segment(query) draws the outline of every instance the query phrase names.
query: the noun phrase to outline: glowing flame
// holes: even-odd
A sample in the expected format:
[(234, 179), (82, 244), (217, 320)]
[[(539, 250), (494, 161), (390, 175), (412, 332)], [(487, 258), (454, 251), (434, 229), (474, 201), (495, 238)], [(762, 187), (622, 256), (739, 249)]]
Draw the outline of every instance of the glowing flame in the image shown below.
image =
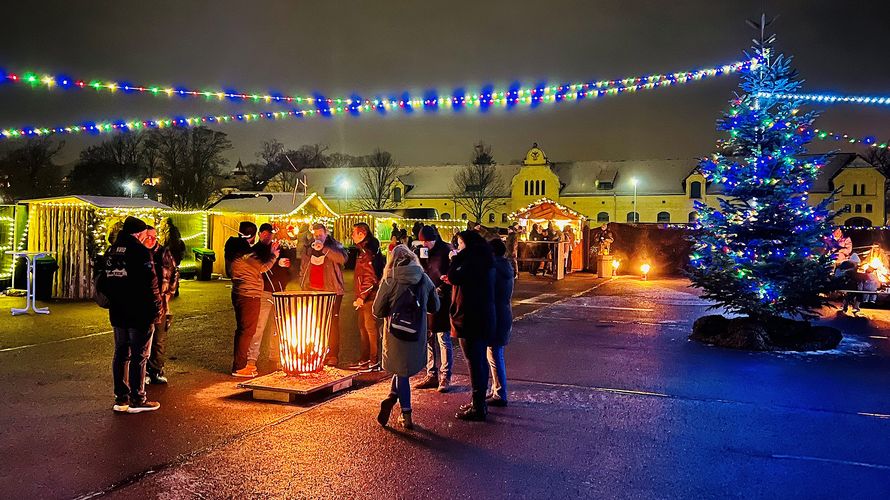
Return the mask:
[(616, 259), (613, 259), (612, 264), (613, 269), (617, 271), (620, 265), (620, 261)]
[(328, 351), (328, 338), (336, 295), (332, 292), (300, 291), (273, 292), (273, 299), (276, 311), (276, 320), (279, 331), (279, 352), (282, 369), (288, 374), (295, 374), (315, 372), (321, 370)]
[(649, 274), (651, 268), (650, 264), (646, 263), (645, 263), (641, 265), (641, 272), (644, 276)]

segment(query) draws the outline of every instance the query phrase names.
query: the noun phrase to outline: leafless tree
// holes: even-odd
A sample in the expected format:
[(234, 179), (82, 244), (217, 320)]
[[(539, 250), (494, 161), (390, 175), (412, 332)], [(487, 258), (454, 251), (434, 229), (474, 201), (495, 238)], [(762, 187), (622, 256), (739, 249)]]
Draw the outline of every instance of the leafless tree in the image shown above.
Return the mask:
[(232, 148), (231, 143), (225, 133), (214, 131), (203, 126), (191, 129), (170, 128), (153, 131), (147, 139), (147, 147), (154, 150), (158, 159), (158, 171), (162, 179), (159, 189), (163, 196), (164, 202), (176, 208), (196, 208), (203, 207), (216, 190), (216, 182), (222, 168), (226, 163), (223, 152)]
[(329, 147), (318, 144), (312, 145), (305, 145), (296, 150), (289, 150), (283, 153), (283, 162), (278, 162), (278, 177), (280, 180), (280, 189), (285, 192), (294, 190), (302, 176), (301, 171), (307, 168), (325, 168), (329, 162), (326, 153)]
[(491, 147), (481, 142), (474, 145), (471, 164), (465, 167), (455, 175), (453, 195), (459, 205), (466, 209), (476, 222), (482, 222), (485, 214), (503, 206), (505, 193), (503, 178), (496, 169), (496, 164), (491, 152)]
[(59, 167), (54, 163), (54, 159), (64, 147), (64, 141), (57, 142), (47, 137), (27, 139), (23, 142), (15, 144), (0, 155), (0, 195), (5, 199), (21, 199), (53, 195), (59, 187), (61, 175)]
[(390, 153), (377, 148), (372, 154), (367, 157), (367, 166), (361, 170), (361, 185), (359, 189), (357, 204), (361, 210), (384, 211), (395, 207), (395, 203), (392, 197), (392, 185), (396, 180), (401, 170), (395, 163)]

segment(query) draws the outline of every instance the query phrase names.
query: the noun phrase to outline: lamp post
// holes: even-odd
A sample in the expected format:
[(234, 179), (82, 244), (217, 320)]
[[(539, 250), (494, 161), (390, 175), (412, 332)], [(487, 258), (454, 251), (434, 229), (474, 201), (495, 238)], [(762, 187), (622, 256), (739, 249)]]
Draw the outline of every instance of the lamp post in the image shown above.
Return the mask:
[[(350, 184), (348, 179), (342, 179), (340, 182), (340, 186), (344, 191), (345, 204), (346, 204), (348, 208), (348, 192), (350, 185)], [(343, 208), (341, 205), (340, 209), (343, 210)]]
[(631, 182), (633, 186), (633, 203), (634, 223), (639, 223), (639, 215), (637, 203), (637, 193), (638, 179), (635, 177), (631, 178)]
[(123, 186), (127, 192), (129, 196), (130, 198), (131, 196), (132, 199), (135, 188), (135, 183), (131, 180), (123, 183)]

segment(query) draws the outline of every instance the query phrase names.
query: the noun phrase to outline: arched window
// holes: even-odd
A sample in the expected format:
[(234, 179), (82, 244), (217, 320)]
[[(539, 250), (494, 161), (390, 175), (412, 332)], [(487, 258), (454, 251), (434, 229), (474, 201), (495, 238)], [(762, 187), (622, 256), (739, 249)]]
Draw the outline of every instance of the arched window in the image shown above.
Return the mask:
[(542, 196), (546, 196), (546, 182), (547, 181), (543, 180), (541, 182), (541, 194)]
[(402, 191), (400, 187), (396, 187), (392, 189), (392, 196), (393, 202), (398, 203), (402, 202)]
[(860, 195), (866, 195), (866, 188), (865, 184), (861, 184), (860, 187)]
[(508, 214), (506, 213), (502, 213), (501, 216), (501, 222), (503, 223), (507, 223), (508, 221)]
[(855, 184), (853, 186), (853, 196), (857, 196), (858, 194), (858, 186), (859, 185)]
[(689, 223), (693, 223), (697, 221), (698, 217), (698, 216), (697, 212), (693, 211), (688, 213), (688, 221)]
[(524, 195), (527, 196), (529, 195), (529, 182), (527, 179), (524, 183)]
[(639, 221), (639, 214), (636, 212), (628, 212), (627, 214), (626, 221), (630, 223), (640, 222)]
[(462, 213), (461, 215), (461, 219), (463, 220), (467, 220), (467, 215), (466, 213)]
[(488, 218), (488, 222), (490, 223), (494, 223), (495, 221), (495, 213), (490, 213)]
[(444, 220), (449, 219), (451, 218), (451, 214), (446, 212), (440, 215), (440, 219)]
[(866, 218), (862, 217), (853, 217), (845, 221), (844, 225), (848, 226), (859, 227), (870, 227), (872, 224), (870, 220)]
[(701, 182), (697, 181), (693, 181), (690, 185), (690, 198), (695, 199), (702, 199), (702, 186)]
[(535, 183), (535, 194), (536, 196), (540, 195), (540, 181), (536, 180)]
[(669, 223), (670, 221), (670, 216), (669, 212), (662, 211), (657, 214), (657, 222), (660, 223)]
[(602, 223), (609, 222), (609, 214), (606, 212), (599, 212), (597, 215), (597, 222)]

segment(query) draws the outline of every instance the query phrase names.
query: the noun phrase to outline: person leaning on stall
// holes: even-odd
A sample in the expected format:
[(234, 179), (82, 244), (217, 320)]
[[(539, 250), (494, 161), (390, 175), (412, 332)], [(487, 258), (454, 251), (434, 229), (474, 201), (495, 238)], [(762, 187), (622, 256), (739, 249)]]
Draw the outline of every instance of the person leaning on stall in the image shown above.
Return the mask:
[[(234, 348), (232, 376), (249, 378), (257, 376), (256, 359), (250, 359), (250, 347), (256, 330), (264, 287), (262, 274), (272, 268), (279, 254), (278, 242), (273, 242), (267, 254), (258, 256), (253, 247), (257, 231), (255, 223), (244, 221), (239, 226), (240, 242), (233, 243), (229, 266), (232, 283), (232, 301), (235, 312), (236, 326), (234, 337)], [(229, 250), (227, 243), (227, 255)]]
[(114, 334), (114, 356), (112, 366), (115, 399), (114, 412), (139, 413), (160, 409), (160, 403), (147, 401), (145, 389), (146, 366), (148, 361), (153, 329), (161, 311), (161, 299), (155, 267), (150, 253), (144, 244), (148, 232), (146, 223), (137, 218), (127, 217), (113, 244), (105, 251), (102, 274), (98, 278), (97, 288), (109, 301), (109, 316)]
[(339, 363), (340, 329), (339, 321), (341, 305), (344, 292), (343, 266), (347, 258), (347, 253), (343, 246), (329, 234), (325, 225), (320, 223), (314, 223), (312, 227), (312, 240), (305, 250), (305, 254), (301, 262), (301, 279), (300, 283), (303, 290), (310, 290), (334, 292), (336, 296), (329, 334), (329, 352), (325, 361), (327, 366), (335, 366)]
[(385, 318), (382, 363), (383, 369), (393, 374), (390, 394), (381, 402), (377, 420), (381, 425), (386, 426), (396, 402), (400, 405), (402, 413), (398, 421), (405, 429), (412, 429), (413, 425), (409, 377), (423, 370), (426, 364), (427, 313), (434, 313), (439, 307), (439, 300), (433, 284), (420, 265), (416, 256), (406, 245), (397, 245), (390, 254), (373, 306), (374, 316)]
[(159, 244), (157, 233), (154, 227), (148, 226), (144, 245), (151, 251), (161, 297), (161, 308), (158, 318), (154, 325), (154, 332), (152, 338), (150, 355), (147, 366), (146, 383), (155, 384), (167, 384), (168, 380), (165, 373), (167, 334), (171, 324), (172, 316), (169, 311), (169, 303), (176, 293), (179, 282), (179, 274), (173, 253), (165, 246)]

